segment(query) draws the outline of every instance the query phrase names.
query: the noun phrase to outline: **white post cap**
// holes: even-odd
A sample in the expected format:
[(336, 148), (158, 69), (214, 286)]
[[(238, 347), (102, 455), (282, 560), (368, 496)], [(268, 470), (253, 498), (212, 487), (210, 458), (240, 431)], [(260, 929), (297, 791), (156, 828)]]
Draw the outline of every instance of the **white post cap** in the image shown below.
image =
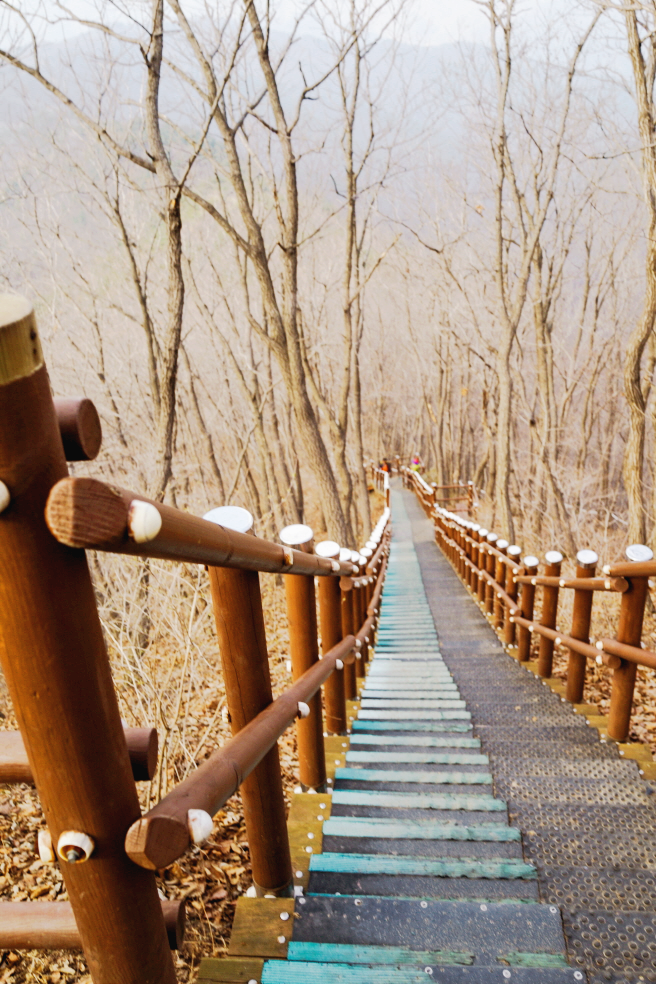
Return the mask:
[(648, 546), (639, 544), (628, 545), (625, 552), (628, 559), (633, 562), (645, 562), (653, 560), (653, 551)]
[(302, 524), (295, 524), (284, 527), (280, 532), (279, 537), (282, 543), (289, 546), (298, 546), (307, 543), (312, 540), (314, 535), (313, 531), (309, 526)]
[(337, 558), (340, 554), (340, 548), (337, 542), (328, 540), (324, 540), (315, 545), (315, 554), (321, 557), (330, 558)]
[(557, 564), (562, 562), (564, 558), (560, 552), (556, 550), (547, 551), (545, 555), (545, 561), (549, 564)]
[(594, 566), (598, 563), (599, 557), (595, 551), (588, 549), (582, 549), (576, 554), (576, 559), (580, 566)]
[(222, 506), (211, 510), (202, 517), (208, 521), (239, 533), (247, 533), (252, 529), (254, 520), (252, 514), (247, 510), (241, 507), (235, 506)]

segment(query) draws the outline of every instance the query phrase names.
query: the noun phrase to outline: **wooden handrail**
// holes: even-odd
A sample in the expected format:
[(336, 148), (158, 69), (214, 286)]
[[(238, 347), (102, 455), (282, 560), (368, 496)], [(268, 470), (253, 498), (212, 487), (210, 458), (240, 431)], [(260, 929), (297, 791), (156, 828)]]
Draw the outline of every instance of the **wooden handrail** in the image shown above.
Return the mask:
[(338, 661), (351, 664), (354, 660), (355, 636), (345, 638), (237, 734), (199, 766), (193, 773), (129, 828), (125, 840), (125, 850), (130, 859), (141, 867), (154, 870), (166, 867), (183, 854), (192, 842), (187, 818), (190, 810), (201, 810), (213, 817), (275, 744), (280, 736), (294, 721), (299, 713), (299, 703), (306, 703), (335, 670)]
[[(60, 902), (0, 901), (0, 950), (21, 949), (66, 949), (77, 950), (82, 949), (82, 940), (70, 902)], [(185, 928), (185, 900), (161, 900), (161, 908), (167, 934), (170, 950), (179, 950), (184, 942)]]
[[(46, 522), (53, 536), (65, 546), (160, 559), (273, 573), (289, 573), (319, 576), (350, 575), (357, 571), (353, 564), (324, 558), (229, 529), (174, 508), (92, 478), (64, 478), (51, 489), (46, 506)], [(143, 519), (139, 512), (139, 502), (149, 508)]]
[(629, 583), (624, 577), (602, 578), (563, 578), (544, 576), (517, 575), (514, 579), (517, 583), (556, 587), (567, 589), (623, 593), (629, 589)]

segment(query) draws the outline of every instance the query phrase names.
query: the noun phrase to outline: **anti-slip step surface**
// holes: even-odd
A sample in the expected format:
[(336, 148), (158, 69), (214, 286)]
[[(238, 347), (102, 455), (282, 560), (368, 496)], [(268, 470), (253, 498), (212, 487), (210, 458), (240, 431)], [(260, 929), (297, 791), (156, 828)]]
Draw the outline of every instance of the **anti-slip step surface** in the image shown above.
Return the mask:
[(433, 530), (413, 498), (406, 493), (405, 499), (425, 588), (437, 628), (441, 654), (472, 716), (472, 735), (481, 739), (481, 751), (488, 756), (496, 795), (507, 800), (510, 821), (523, 831), (524, 859), (536, 864), (540, 899), (562, 913), (570, 963), (593, 983), (656, 982), (656, 803), (652, 785), (640, 777), (638, 763), (621, 759), (614, 744), (600, 742), (597, 731), (538, 679), (506, 655), (476, 604), (433, 542)]

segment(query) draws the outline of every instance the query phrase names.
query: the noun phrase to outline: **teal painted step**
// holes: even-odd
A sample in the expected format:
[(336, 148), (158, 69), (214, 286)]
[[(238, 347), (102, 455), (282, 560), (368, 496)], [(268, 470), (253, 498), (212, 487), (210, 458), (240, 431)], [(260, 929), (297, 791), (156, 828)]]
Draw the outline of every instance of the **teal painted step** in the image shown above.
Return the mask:
[(473, 785), (492, 785), (492, 775), (488, 772), (460, 772), (456, 770), (442, 771), (433, 771), (391, 770), (359, 768), (337, 768), (335, 774), (335, 780), (410, 783)]
[(367, 720), (357, 719), (353, 721), (352, 728), (353, 732), (374, 731), (390, 731), (439, 732), (468, 732), (472, 730), (472, 724), (461, 721), (440, 722), (434, 719), (438, 716), (434, 713), (429, 721), (423, 720), (408, 721), (382, 720)]
[(484, 754), (448, 752), (383, 752), (361, 751), (347, 751), (346, 756), (346, 763), (388, 763), (466, 765), (489, 765), (489, 757)]
[(441, 878), (465, 878), (515, 880), (535, 880), (537, 876), (536, 867), (518, 859), (429, 858), (395, 855), (338, 854), (327, 852), (310, 857), (310, 871), (345, 873), (360, 875), (373, 874), (416, 876), (423, 876)]
[[(421, 967), (386, 965), (354, 965), (342, 963), (317, 963), (297, 961), (271, 960), (265, 962), (260, 984), (424, 984), (432, 978)], [(513, 969), (510, 984), (573, 984), (583, 980), (581, 973), (568, 967), (547, 965), (537, 970)], [(433, 978), (461, 984), (507, 984), (500, 967), (473, 967), (452, 965), (446, 972), (448, 977)], [(433, 975), (433, 966), (427, 965)]]
[(368, 734), (353, 733), (350, 737), (350, 745), (382, 745), (457, 748), (480, 748), (480, 740), (476, 738), (446, 735), (435, 737), (419, 734), (410, 736), (402, 735)]
[(428, 699), (420, 701), (389, 698), (369, 699), (363, 698), (361, 703), (362, 709), (370, 709), (374, 707), (385, 709), (408, 709), (413, 710), (418, 709), (421, 702), (421, 708), (434, 709), (464, 709), (466, 706), (466, 701), (457, 699)]
[(413, 652), (416, 656), (418, 651), (425, 649), (435, 656), (441, 659), (437, 634), (418, 638), (408, 637), (402, 630), (396, 631), (385, 639), (377, 637), (377, 641), (375, 647), (377, 651), (383, 651), (388, 652), (392, 650)]
[(388, 669), (378, 671), (374, 665), (366, 678), (367, 685), (384, 688), (401, 685), (415, 688), (431, 682), (437, 686), (453, 685), (457, 686), (451, 674), (436, 667), (431, 667), (427, 671), (417, 672), (408, 668), (404, 665), (395, 672)]
[(424, 688), (425, 683), (430, 682), (436, 689), (451, 688), (456, 689), (458, 685), (451, 675), (433, 666), (427, 673), (419, 673), (411, 672), (404, 666), (402, 670), (395, 673), (378, 673), (373, 668), (365, 678), (366, 685), (376, 689), (384, 689), (401, 684), (402, 688), (406, 690), (415, 690)]
[(365, 688), (361, 695), (363, 699), (375, 700), (392, 699), (412, 701), (425, 700), (446, 700), (461, 699), (456, 684), (422, 690), (398, 690), (398, 683), (396, 691), (392, 689), (373, 689), (376, 685), (372, 683), (372, 689)]
[(346, 944), (331, 944), (293, 941), (289, 943), (287, 959), (291, 961), (326, 962), (341, 962), (351, 964), (390, 964), (401, 965), (405, 964), (462, 965), (471, 965), (474, 961), (474, 953), (439, 951), (429, 952), (412, 950), (408, 948), (388, 946), (366, 946)]
[(415, 793), (373, 790), (334, 790), (332, 797), (333, 805), (342, 805), (372, 807), (407, 808), (416, 808), (446, 810), (481, 811), (505, 812), (507, 808), (506, 802), (492, 796), (483, 794)]
[(380, 650), (376, 649), (376, 659), (384, 660), (392, 664), (402, 661), (406, 661), (413, 664), (420, 663), (425, 667), (436, 664), (443, 666), (444, 665), (439, 651), (417, 650), (411, 651), (400, 647), (394, 650), (381, 648)]
[(469, 721), (472, 715), (469, 711), (457, 709), (431, 710), (386, 710), (361, 709), (358, 719), (364, 721)]
[(367, 684), (374, 684), (381, 687), (398, 685), (399, 682), (407, 681), (408, 685), (416, 686), (421, 685), (428, 680), (433, 680), (437, 686), (457, 685), (449, 672), (434, 666), (427, 671), (422, 672), (411, 670), (405, 665), (395, 673), (387, 669), (378, 670), (377, 665), (372, 665), (366, 679)]
[(402, 839), (492, 842), (514, 842), (521, 841), (521, 833), (518, 829), (501, 824), (482, 824), (465, 825), (428, 819), (424, 820), (396, 820), (384, 818), (352, 817), (333, 816), (324, 822), (323, 831), (324, 836), (381, 838), (386, 839)]

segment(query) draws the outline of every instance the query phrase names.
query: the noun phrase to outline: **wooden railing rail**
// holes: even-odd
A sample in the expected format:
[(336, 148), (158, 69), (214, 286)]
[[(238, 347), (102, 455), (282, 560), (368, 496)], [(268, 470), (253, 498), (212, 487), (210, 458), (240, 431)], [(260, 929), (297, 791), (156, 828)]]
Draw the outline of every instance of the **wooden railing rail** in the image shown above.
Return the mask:
[[(400, 471), (405, 486), (414, 490), (426, 513), (430, 514), (433, 508), (441, 503), (451, 504), (455, 512), (466, 512), (470, 520), (474, 518), (476, 510), (476, 489), (472, 482), (446, 485), (429, 484), (420, 473), (402, 465)], [(452, 492), (456, 494), (441, 496), (441, 492)], [(461, 508), (457, 506), (458, 501), (466, 504)]]
[[(598, 558), (594, 551), (582, 550), (577, 553), (575, 576), (562, 576), (563, 556), (557, 551), (546, 551), (543, 563), (544, 574), (539, 572), (540, 559), (527, 555), (520, 561), (521, 550), (467, 519), (436, 504), (427, 494), (427, 482), (408, 469), (402, 469), (404, 484), (415, 492), (420, 504), (433, 521), (436, 542), (485, 613), (507, 649), (522, 663), (531, 660), (532, 638), (539, 640), (535, 672), (544, 679), (551, 677), (555, 645), (570, 649), (564, 697), (574, 704), (582, 703), (587, 659), (608, 667), (613, 671), (607, 737), (619, 742), (625, 741), (629, 733), (637, 665), (656, 669), (656, 652), (644, 648), (641, 638), (649, 577), (656, 575), (656, 562), (650, 549), (642, 544), (627, 547), (627, 561), (603, 566), (603, 577), (594, 576)], [(594, 642), (589, 639), (593, 600), (595, 592), (619, 594), (620, 606), (616, 639), (603, 638)], [(559, 595), (560, 591), (572, 591), (574, 595), (571, 630), (563, 631), (558, 625)], [(537, 591), (541, 592), (540, 620), (533, 618)]]
[(65, 478), (52, 488), (46, 505), (46, 521), (53, 536), (61, 543), (71, 547), (159, 559), (272, 573), (304, 574), (317, 576), (350, 575), (356, 572), (355, 564), (317, 556), (240, 532), (91, 478)]
[[(31, 306), (21, 298), (0, 296), (0, 572), (0, 657), (21, 733), (0, 733), (0, 781), (34, 781), (49, 825), (38, 839), (43, 860), (59, 859), (71, 904), (67, 909), (48, 903), (29, 904), (0, 903), (0, 947), (81, 945), (95, 984), (173, 984), (176, 978), (169, 947), (180, 942), (185, 907), (176, 905), (173, 919), (158, 898), (154, 873), (211, 834), (214, 814), (238, 788), (241, 793), (257, 894), (292, 894), (293, 884), (277, 739), (296, 720), (303, 788), (327, 788), (323, 734), (347, 731), (346, 699), (352, 692), (353, 666), (364, 667), (376, 627), (378, 607), (386, 571), (390, 537), (389, 474), (380, 481), (388, 505), (362, 551), (342, 551), (334, 542), (312, 546), (312, 531), (305, 527), (285, 528), (278, 544), (253, 536), (251, 514), (233, 507), (219, 508), (199, 518), (96, 479), (68, 477), (65, 460), (91, 460), (101, 447), (100, 423), (92, 403), (82, 399), (53, 401)], [(123, 729), (85, 553), (87, 549), (199, 564), (208, 570), (233, 737), (142, 818), (134, 781), (154, 774), (157, 753), (155, 729)], [(261, 572), (285, 575), (293, 682), (275, 701), (272, 695), (259, 577)], [(315, 576), (318, 584), (321, 639), (319, 644), (315, 598)]]

